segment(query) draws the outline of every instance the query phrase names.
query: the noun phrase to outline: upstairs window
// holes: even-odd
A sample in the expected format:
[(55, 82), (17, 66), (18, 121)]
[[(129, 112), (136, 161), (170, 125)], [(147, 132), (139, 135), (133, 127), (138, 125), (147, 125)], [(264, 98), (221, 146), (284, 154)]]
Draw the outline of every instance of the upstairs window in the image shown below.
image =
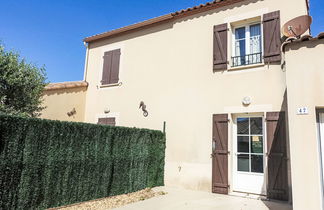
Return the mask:
[(101, 85), (106, 85), (117, 84), (119, 81), (119, 71), (121, 50), (117, 49), (116, 50), (110, 51), (105, 52), (103, 58), (103, 65), (102, 76)]
[(261, 24), (259, 23), (257, 24), (253, 24), (240, 27), (234, 29), (234, 37), (232, 62), (232, 66), (234, 67), (255, 64), (262, 63), (262, 45), (261, 28)]
[[(213, 31), (213, 71), (226, 71), (230, 66), (233, 67), (244, 66), (253, 64), (264, 63), (270, 64), (274, 63), (279, 64), (281, 61), (281, 43), (280, 20), (280, 11), (274, 11), (262, 15), (262, 17), (256, 17), (235, 22), (229, 23), (231, 24), (226, 23), (215, 25)], [(228, 31), (232, 31), (232, 41), (228, 42)], [(227, 54), (229, 53), (228, 46), (232, 47), (231, 55)], [(262, 27), (260, 26), (262, 21)]]

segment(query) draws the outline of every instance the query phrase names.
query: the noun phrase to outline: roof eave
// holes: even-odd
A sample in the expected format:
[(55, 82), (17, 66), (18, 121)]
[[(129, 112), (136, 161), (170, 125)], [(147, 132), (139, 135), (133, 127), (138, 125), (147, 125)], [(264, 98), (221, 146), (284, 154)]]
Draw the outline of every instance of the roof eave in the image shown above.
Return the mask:
[(113, 35), (118, 35), (135, 30), (143, 28), (149, 26), (166, 21), (167, 21), (173, 18), (173, 16), (172, 14), (169, 14), (165, 15), (151, 19), (138, 23), (134, 24), (124, 27), (110, 31), (100, 34), (88, 37), (83, 40), (84, 42), (89, 43), (91, 42), (100, 40), (105, 38), (115, 36)]
[(245, 1), (247, 0), (215, 0), (212, 2), (210, 2), (196, 6), (183, 10), (172, 13), (158, 17), (141, 22), (117, 29), (92, 36), (88, 37), (83, 40), (84, 42), (88, 43), (100, 40), (114, 36), (123, 34), (125, 33), (134, 31), (146, 27), (151, 26), (168, 21), (193, 15), (211, 10), (230, 5), (241, 2)]
[(85, 81), (74, 81), (72, 82), (67, 82), (55, 83), (51, 83), (47, 85), (44, 89), (46, 91), (60, 90), (65, 89), (77, 88), (86, 87), (84, 88), (88, 87), (88, 83)]
[(282, 44), (282, 48), (284, 49), (289, 45), (294, 44), (301, 43), (309, 41), (315, 41), (324, 39), (324, 32), (321, 32), (316, 36), (315, 37), (307, 34), (302, 36), (299, 38), (289, 38)]

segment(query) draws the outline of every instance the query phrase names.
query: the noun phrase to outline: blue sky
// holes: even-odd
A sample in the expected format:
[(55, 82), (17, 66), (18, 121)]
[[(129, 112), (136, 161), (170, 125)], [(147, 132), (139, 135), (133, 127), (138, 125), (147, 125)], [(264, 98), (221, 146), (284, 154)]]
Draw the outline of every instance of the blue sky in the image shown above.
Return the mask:
[[(82, 80), (84, 67), (85, 53), (85, 48), (82, 41), (85, 37), (134, 23), (196, 5), (207, 2), (209, 0), (105, 0), (57, 0), (53, 1), (35, 0), (0, 0), (1, 9), (0, 16), (0, 39), (7, 49), (12, 49), (18, 52), (30, 62), (34, 63), (39, 66), (45, 65), (47, 72), (48, 81), (53, 82), (71, 81)], [(311, 14), (313, 18), (312, 33), (316, 35), (321, 31), (324, 31), (324, 0), (311, 0)]]

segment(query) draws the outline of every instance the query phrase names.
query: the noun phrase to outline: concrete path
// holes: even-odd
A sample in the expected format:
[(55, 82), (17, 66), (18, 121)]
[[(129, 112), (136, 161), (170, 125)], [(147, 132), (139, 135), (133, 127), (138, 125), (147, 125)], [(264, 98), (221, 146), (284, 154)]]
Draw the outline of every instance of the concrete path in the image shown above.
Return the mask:
[(286, 203), (276, 202), (263, 201), (255, 199), (215, 194), (203, 192), (163, 187), (160, 187), (153, 190), (168, 192), (166, 195), (162, 195), (146, 200), (135, 203), (130, 204), (116, 209), (114, 210), (269, 210), (267, 209), (276, 210), (292, 210), (292, 206)]

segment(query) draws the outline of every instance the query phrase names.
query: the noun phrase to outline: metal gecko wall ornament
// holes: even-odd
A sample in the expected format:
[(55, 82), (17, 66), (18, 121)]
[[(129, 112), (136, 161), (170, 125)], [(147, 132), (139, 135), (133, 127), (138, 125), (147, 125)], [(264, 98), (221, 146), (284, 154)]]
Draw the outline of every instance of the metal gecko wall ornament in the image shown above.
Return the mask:
[(76, 114), (76, 109), (74, 108), (73, 107), (72, 111), (71, 111), (66, 114), (70, 117)]
[(146, 106), (142, 100), (140, 103), (139, 109), (140, 108), (141, 108), (143, 112), (143, 116), (146, 117), (148, 116), (148, 111), (146, 110)]

